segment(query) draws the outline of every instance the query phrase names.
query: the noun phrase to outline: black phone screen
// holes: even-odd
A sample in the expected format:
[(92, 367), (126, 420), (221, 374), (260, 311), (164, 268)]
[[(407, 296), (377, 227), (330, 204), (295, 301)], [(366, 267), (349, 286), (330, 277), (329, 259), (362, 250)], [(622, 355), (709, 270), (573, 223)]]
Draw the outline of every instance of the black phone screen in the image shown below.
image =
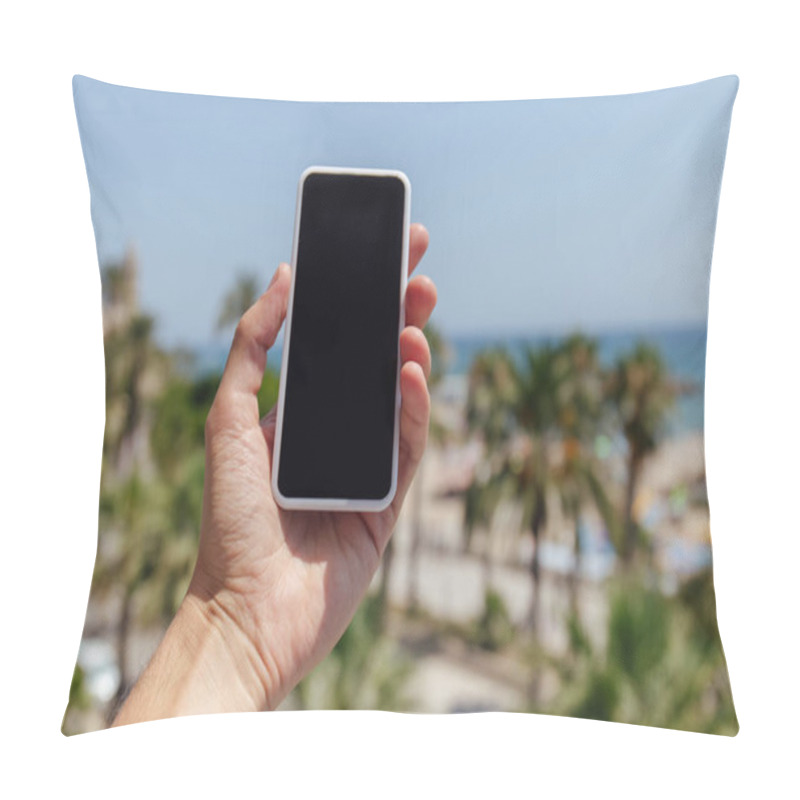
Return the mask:
[(401, 281), (404, 230), (405, 184), (397, 177), (311, 172), (303, 183), (295, 271), (295, 283), (288, 354), (278, 481), (278, 488), (286, 498), (321, 498), (379, 500), (389, 494), (392, 479)]

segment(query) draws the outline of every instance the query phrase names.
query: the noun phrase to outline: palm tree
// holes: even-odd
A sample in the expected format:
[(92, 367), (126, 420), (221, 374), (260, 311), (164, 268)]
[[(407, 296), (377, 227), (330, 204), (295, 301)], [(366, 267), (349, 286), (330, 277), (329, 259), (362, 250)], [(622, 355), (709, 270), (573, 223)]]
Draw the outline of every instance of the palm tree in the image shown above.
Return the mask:
[[(521, 508), (521, 528), (531, 535), (533, 545), (529, 568), (532, 585), (528, 621), (535, 643), (534, 650), (539, 652), (540, 614), (542, 582), (541, 567), (541, 538), (548, 519), (548, 496), (555, 483), (556, 473), (551, 462), (555, 445), (559, 437), (559, 424), (565, 420), (564, 398), (568, 396), (569, 362), (555, 345), (547, 343), (537, 348), (526, 346), (517, 364), (506, 351), (483, 353), (476, 358), (470, 376), (467, 410), (468, 428), (482, 437), (486, 451), (485, 459), (476, 471), (476, 479), (467, 493), (465, 524), (467, 532), (473, 520), (492, 519), (502, 499), (509, 497)], [(534, 707), (540, 702), (541, 673), (538, 666), (533, 672), (528, 691), (530, 704)]]
[[(106, 461), (101, 497), (101, 545), (99, 549), (92, 590), (97, 599), (117, 593), (120, 604), (113, 638), (120, 678), (117, 691), (108, 708), (109, 722), (135, 677), (128, 672), (130, 639), (136, 625), (166, 624), (174, 615), (187, 587), (196, 552), (202, 502), (203, 472), (203, 418), (211, 399), (205, 378), (190, 385), (184, 379), (174, 378), (159, 397), (146, 401), (151, 414), (146, 427), (150, 437), (150, 459), (146, 466), (136, 461), (128, 474), (117, 473)], [(145, 405), (144, 398), (138, 397), (139, 405)]]
[(517, 371), (509, 353), (504, 348), (494, 348), (480, 352), (474, 359), (469, 372), (466, 412), (466, 423), (469, 431), (480, 432), (488, 454), (499, 452), (513, 434), (515, 425), (514, 412), (518, 392)]
[[(100, 538), (92, 588), (93, 600), (116, 594), (120, 604), (114, 632), (114, 643), (120, 678), (117, 693), (108, 710), (112, 713), (132, 682), (128, 670), (130, 636), (143, 608), (147, 619), (149, 606), (157, 608), (161, 619), (173, 614), (194, 556), (194, 547), (184, 539), (188, 528), (196, 539), (196, 528), (187, 523), (170, 525), (169, 514), (173, 493), (187, 490), (178, 469), (170, 472), (170, 481), (163, 481), (163, 462), (151, 440), (152, 426), (172, 368), (171, 359), (154, 343), (154, 318), (139, 312), (136, 288), (136, 264), (131, 250), (122, 264), (112, 264), (103, 270), (104, 330), (104, 349), (106, 365), (106, 415), (100, 505)], [(182, 449), (174, 439), (170, 444), (175, 456)]]
[(503, 496), (512, 496), (522, 507), (522, 527), (532, 535), (533, 551), (529, 567), (532, 581), (532, 593), (529, 611), (529, 625), (535, 635), (538, 629), (541, 582), (540, 537), (547, 520), (547, 496), (553, 474), (549, 464), (549, 453), (559, 417), (558, 406), (563, 364), (557, 357), (557, 350), (551, 343), (536, 349), (528, 346), (523, 352), (520, 366), (504, 351), (485, 352), (477, 357), (470, 374), (467, 414), (468, 428), (482, 436), (486, 450), (485, 463), (477, 469), (475, 481), (467, 493), (465, 528), (468, 532), (476, 521), (492, 518)]
[(561, 387), (567, 375), (567, 365), (559, 356), (557, 348), (549, 343), (537, 349), (526, 347), (522, 369), (516, 374), (519, 388), (514, 411), (518, 431), (523, 437), (524, 446), (520, 454), (512, 457), (509, 465), (516, 496), (521, 501), (523, 510), (522, 522), (533, 538), (533, 552), (529, 567), (533, 588), (529, 617), (530, 627), (536, 633), (538, 629), (541, 592), (541, 536), (548, 519), (547, 499), (550, 487), (554, 485), (554, 474), (550, 462), (552, 445), (557, 434), (560, 415)]
[(522, 506), (522, 527), (531, 534), (534, 547), (529, 569), (533, 583), (529, 622), (536, 632), (541, 584), (540, 543), (548, 515), (548, 497), (553, 489), (559, 494), (565, 515), (573, 521), (574, 567), (569, 585), (571, 612), (577, 613), (577, 586), (581, 557), (579, 532), (582, 510), (587, 503), (594, 503), (611, 528), (610, 507), (593, 451), (595, 438), (604, 422), (604, 375), (599, 362), (597, 342), (577, 332), (558, 343), (526, 348), (517, 364), (504, 351), (484, 352), (475, 359), (471, 373), (467, 415), (469, 428), (483, 437), (487, 454), (465, 496), (465, 530), (468, 539), (475, 527), (489, 527), (499, 504), (510, 497)]
[(623, 523), (621, 549), (623, 565), (628, 570), (632, 565), (637, 544), (641, 538), (641, 533), (632, 513), (639, 479), (644, 460), (656, 447), (663, 430), (667, 415), (674, 403), (678, 390), (677, 385), (671, 380), (659, 351), (655, 346), (640, 342), (632, 351), (619, 359), (608, 380), (607, 395), (618, 418), (627, 444), (627, 478), (623, 506)]
[[(174, 615), (187, 587), (195, 557), (202, 488), (202, 462), (195, 460), (189, 479), (176, 486), (156, 478), (145, 478), (137, 469), (123, 482), (104, 490), (101, 496), (101, 517), (105, 533), (96, 564), (92, 588), (96, 597), (118, 593), (120, 608), (114, 634), (114, 644), (119, 674), (117, 691), (108, 708), (108, 722), (112, 719), (135, 677), (128, 670), (131, 635), (136, 625), (166, 624)], [(182, 493), (189, 493), (188, 502), (176, 502)]]
[(123, 480), (136, 468), (147, 470), (151, 467), (148, 443), (149, 404), (159, 391), (169, 367), (167, 356), (156, 346), (153, 338), (154, 318), (139, 311), (137, 292), (137, 265), (133, 250), (129, 248), (123, 261), (106, 266), (102, 271), (105, 369), (106, 373), (106, 422), (103, 454), (108, 463), (104, 463), (103, 477), (109, 480)]
[(554, 468), (554, 479), (559, 491), (564, 513), (573, 523), (573, 565), (568, 584), (571, 615), (578, 620), (578, 587), (581, 565), (580, 527), (582, 510), (587, 501), (594, 501), (601, 509), (606, 507), (604, 489), (593, 453), (594, 441), (601, 423), (603, 410), (603, 375), (598, 358), (596, 341), (576, 332), (562, 342), (555, 357), (564, 361), (558, 372), (564, 376), (559, 387), (557, 428), (562, 442), (562, 456), (560, 464)]
[(100, 539), (93, 583), (93, 596), (100, 598), (112, 591), (120, 593), (120, 608), (114, 635), (116, 656), (120, 679), (116, 695), (110, 706), (112, 712), (123, 696), (131, 682), (127, 670), (129, 638), (133, 620), (133, 597), (136, 587), (136, 569), (133, 564), (138, 558), (140, 518), (147, 513), (148, 498), (143, 496), (144, 476), (153, 471), (149, 444), (149, 407), (160, 381), (164, 358), (152, 340), (153, 318), (138, 312), (136, 305), (135, 269), (125, 262), (122, 266), (113, 265), (104, 271), (104, 316), (106, 320), (104, 346), (106, 369), (106, 422), (101, 489)]
[[(422, 538), (422, 517), (424, 477), (426, 459), (424, 455), (418, 469), (411, 490), (411, 540), (409, 558), (408, 605), (413, 610), (418, 607), (419, 599), (418, 594), (419, 560)], [(445, 375), (446, 367), (451, 355), (448, 345), (439, 329), (429, 323), (423, 331), (426, 337), (431, 353), (431, 371), (428, 381), (429, 388), (433, 392)], [(429, 439), (436, 444), (441, 445), (449, 439), (449, 432), (434, 416), (430, 422)], [(386, 580), (387, 566), (386, 555), (384, 555), (384, 572), (381, 583)], [(388, 547), (393, 547), (391, 538)], [(383, 588), (384, 596), (387, 589)]]
[(503, 470), (494, 474), (483, 462), (478, 468), (474, 477), (464, 493), (463, 522), (464, 526), (464, 549), (468, 551), (476, 530), (482, 530), (485, 535), (484, 544), (480, 552), (482, 569), (483, 595), (486, 599), (492, 590), (492, 577), (493, 567), (490, 543), (490, 535), (497, 511), (503, 502), (513, 501)]
[(482, 549), (484, 595), (488, 596), (491, 586), (491, 560), (488, 539), (496, 511), (510, 494), (505, 463), (508, 444), (514, 433), (513, 407), (516, 395), (515, 369), (511, 357), (503, 348), (493, 348), (481, 352), (474, 358), (469, 372), (466, 411), (467, 430), (480, 436), (483, 442), (485, 453), (464, 496), (464, 550), (469, 550), (475, 531), (483, 530), (487, 538)]
[(107, 709), (107, 722), (111, 722), (132, 681), (128, 669), (128, 649), (134, 614), (134, 597), (141, 575), (142, 546), (149, 530), (148, 519), (153, 513), (148, 484), (135, 469), (127, 480), (111, 489), (105, 487), (101, 493), (101, 522), (104, 532), (93, 576), (92, 591), (95, 597), (101, 598), (115, 591), (120, 593), (120, 606), (114, 632), (114, 647), (119, 676), (117, 690)]

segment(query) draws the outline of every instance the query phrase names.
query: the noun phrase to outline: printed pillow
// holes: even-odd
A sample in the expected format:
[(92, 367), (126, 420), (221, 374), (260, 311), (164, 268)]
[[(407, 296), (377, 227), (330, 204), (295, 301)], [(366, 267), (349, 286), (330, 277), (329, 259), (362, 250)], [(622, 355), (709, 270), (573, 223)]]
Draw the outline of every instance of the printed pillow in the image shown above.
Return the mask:
[[(108, 726), (155, 650), (186, 592), (197, 554), (203, 500), (204, 426), (240, 315), (262, 294), (278, 264), (291, 258), (298, 178), (309, 164), (402, 170), (410, 178), (412, 221), (424, 223), (431, 241), (419, 269), (435, 281), (439, 300), (426, 335), (432, 354), (429, 444), (372, 585), (333, 651), (282, 700), (281, 709), (377, 709), (420, 712), (527, 711), (731, 735), (739, 731), (716, 617), (703, 442), (704, 382), (709, 275), (728, 130), (739, 81), (734, 75), (640, 94), (572, 99), (417, 103), (324, 103), (237, 99), (139, 90), (75, 76), (73, 85), (102, 281), (106, 398), (97, 562), (63, 730), (73, 734)], [(280, 342), (270, 350), (258, 404), (265, 415), (278, 397)]]

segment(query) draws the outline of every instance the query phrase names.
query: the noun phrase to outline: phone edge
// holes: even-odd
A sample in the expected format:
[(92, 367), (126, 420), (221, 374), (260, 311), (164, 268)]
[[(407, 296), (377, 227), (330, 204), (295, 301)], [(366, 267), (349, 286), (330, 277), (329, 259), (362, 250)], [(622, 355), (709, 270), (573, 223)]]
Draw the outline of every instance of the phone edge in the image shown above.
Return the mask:
[[(405, 306), (410, 250), (410, 223), (411, 185), (407, 174), (400, 170), (336, 167), (314, 165), (304, 168), (298, 181), (291, 264), (291, 284), (284, 327), (284, 335), (271, 474), (271, 485), (273, 496), (278, 506), (286, 510), (353, 511), (380, 512), (391, 506), (397, 491), (399, 466), (399, 434), (401, 407), (400, 372), (402, 367), (400, 352), (400, 335), (405, 325)], [(396, 177), (404, 184), (403, 247), (401, 257), (401, 269), (400, 302), (397, 355), (395, 417), (392, 462), (392, 478), (388, 493), (382, 498), (374, 500), (339, 498), (288, 498), (281, 493), (278, 485), (288, 359), (295, 287), (297, 256), (299, 244), (299, 229), (302, 210), (302, 198), (305, 181), (309, 175), (321, 172), (331, 174), (359, 174)]]

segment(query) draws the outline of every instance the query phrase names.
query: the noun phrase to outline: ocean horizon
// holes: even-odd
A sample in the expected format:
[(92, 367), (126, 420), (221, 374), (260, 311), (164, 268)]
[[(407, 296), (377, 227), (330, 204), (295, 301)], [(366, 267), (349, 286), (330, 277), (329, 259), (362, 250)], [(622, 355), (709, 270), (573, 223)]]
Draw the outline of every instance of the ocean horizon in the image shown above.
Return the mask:
[[(685, 387), (685, 391), (678, 399), (668, 421), (668, 432), (672, 434), (703, 430), (704, 414), (704, 393), (707, 329), (702, 325), (595, 332), (580, 331), (597, 342), (599, 359), (603, 366), (610, 367), (618, 358), (642, 341), (659, 349), (671, 376)], [(514, 333), (460, 334), (448, 335), (443, 332), (443, 337), (449, 352), (444, 367), (445, 376), (452, 378), (465, 377), (475, 356), (486, 348), (506, 347), (512, 355), (518, 355), (528, 346), (539, 347), (561, 341), (571, 334)], [(229, 349), (229, 342), (217, 340), (186, 347), (180, 349), (189, 354), (191, 363), (190, 372), (193, 378), (223, 372)], [(282, 335), (270, 351), (268, 357), (268, 368), (280, 370), (283, 346)]]

